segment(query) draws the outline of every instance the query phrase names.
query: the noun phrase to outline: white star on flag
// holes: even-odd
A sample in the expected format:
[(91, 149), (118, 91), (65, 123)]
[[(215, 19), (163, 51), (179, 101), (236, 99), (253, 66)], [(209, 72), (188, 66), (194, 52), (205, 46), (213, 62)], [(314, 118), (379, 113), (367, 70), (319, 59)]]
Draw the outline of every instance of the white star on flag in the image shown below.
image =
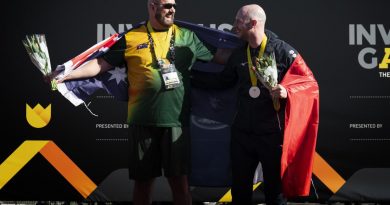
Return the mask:
[(108, 71), (111, 75), (108, 81), (115, 79), (117, 84), (120, 85), (118, 84), (122, 81), (126, 83), (125, 79), (126, 77), (126, 70), (123, 66), (123, 68), (115, 67), (115, 69), (114, 70), (110, 70)]

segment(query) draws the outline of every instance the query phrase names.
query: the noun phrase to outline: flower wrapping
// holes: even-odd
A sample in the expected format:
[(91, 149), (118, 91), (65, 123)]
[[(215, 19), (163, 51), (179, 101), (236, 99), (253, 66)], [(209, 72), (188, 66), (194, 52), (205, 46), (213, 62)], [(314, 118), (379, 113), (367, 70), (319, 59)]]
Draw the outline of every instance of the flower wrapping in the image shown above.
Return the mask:
[[(41, 71), (43, 75), (47, 75), (52, 72), (49, 54), (45, 36), (44, 34), (34, 34), (32, 35), (26, 35), (25, 39), (21, 41), (23, 42), (23, 44), (26, 49), (29, 56), (33, 64)], [(51, 89), (56, 91), (57, 87), (56, 82), (53, 79), (51, 82)]]
[[(257, 78), (270, 92), (278, 83), (278, 74), (274, 52), (273, 52), (268, 55), (266, 54), (259, 58), (256, 57), (255, 61), (255, 65), (253, 68)], [(280, 107), (280, 103), (278, 98), (272, 98), (273, 102), (274, 109), (279, 112)]]

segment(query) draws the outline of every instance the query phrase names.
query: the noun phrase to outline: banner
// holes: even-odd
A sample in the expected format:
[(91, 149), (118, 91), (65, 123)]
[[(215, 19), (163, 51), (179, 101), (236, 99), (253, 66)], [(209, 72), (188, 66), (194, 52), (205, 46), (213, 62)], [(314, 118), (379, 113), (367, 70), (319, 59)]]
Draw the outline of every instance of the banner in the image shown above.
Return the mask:
[[(3, 27), (2, 81), (1, 122), (2, 136), (0, 140), (0, 201), (32, 200), (79, 201), (132, 201), (133, 181), (128, 179), (128, 152), (126, 114), (127, 110), (126, 102), (118, 101), (103, 91), (99, 91), (83, 105), (75, 107), (58, 92), (51, 91), (50, 84), (44, 82), (42, 75), (31, 62), (22, 43), (24, 36), (37, 33), (45, 34), (52, 67), (63, 63), (95, 44), (115, 33), (120, 33), (147, 19), (146, 1), (49, 1), (39, 0), (20, 3), (10, 2), (3, 7), (10, 12), (2, 15)], [(309, 197), (292, 199), (298, 201), (344, 201), (367, 202), (390, 201), (390, 155), (388, 149), (390, 145), (390, 26), (388, 19), (389, 2), (380, 0), (305, 1), (301, 0), (284, 2), (265, 0), (256, 2), (264, 8), (267, 15), (266, 28), (274, 32), (298, 51), (313, 72), (320, 88), (320, 124), (313, 170), (311, 193)], [(195, 159), (209, 158), (206, 160), (193, 160), (193, 166), (200, 168), (192, 171), (191, 182), (207, 181), (211, 185), (207, 187), (202, 184), (192, 184), (191, 191), (194, 201), (231, 201), (230, 186), (220, 186), (220, 182), (230, 182), (229, 147), (230, 130), (229, 123), (234, 116), (234, 88), (222, 91), (210, 91), (194, 90), (193, 107), (194, 113), (191, 118), (193, 148), (201, 152), (193, 153)], [(230, 31), (237, 11), (240, 7), (253, 1), (226, 2), (221, 0), (188, 2), (177, 0), (176, 19), (186, 21), (224, 31)], [(171, 201), (169, 186), (165, 178), (157, 178), (153, 196), (156, 201)], [(254, 200), (260, 202), (264, 201), (261, 167), (255, 177)], [(203, 178), (207, 171), (201, 167), (214, 167), (211, 177)]]

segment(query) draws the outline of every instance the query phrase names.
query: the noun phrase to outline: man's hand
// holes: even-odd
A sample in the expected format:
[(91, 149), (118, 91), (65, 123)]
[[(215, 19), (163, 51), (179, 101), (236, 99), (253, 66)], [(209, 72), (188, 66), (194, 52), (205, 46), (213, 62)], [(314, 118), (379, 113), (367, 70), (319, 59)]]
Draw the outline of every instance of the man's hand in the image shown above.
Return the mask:
[(273, 88), (272, 87), (271, 93), (270, 93), (272, 97), (276, 98), (285, 99), (287, 98), (287, 91), (282, 85), (278, 84)]
[(48, 74), (43, 76), (44, 80), (46, 83), (50, 83), (52, 80), (56, 80), (57, 83), (59, 83), (56, 78), (60, 73), (62, 71), (59, 71), (55, 70)]

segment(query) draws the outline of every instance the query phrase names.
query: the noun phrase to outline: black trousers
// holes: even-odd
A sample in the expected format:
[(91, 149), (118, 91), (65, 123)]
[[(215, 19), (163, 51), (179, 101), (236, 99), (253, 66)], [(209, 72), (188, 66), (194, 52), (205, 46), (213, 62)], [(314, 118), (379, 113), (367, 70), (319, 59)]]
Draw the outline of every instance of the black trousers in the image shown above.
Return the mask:
[(255, 171), (259, 162), (262, 164), (265, 201), (267, 205), (282, 205), (286, 204), (286, 201), (282, 194), (281, 179), (280, 171), (281, 167), (282, 139), (283, 138), (281, 133), (276, 133), (269, 135), (261, 136), (246, 132), (233, 127), (232, 129), (231, 142), (231, 151), (232, 173), (233, 178), (232, 181), (232, 204), (237, 205), (246, 205), (252, 204), (253, 180)]

